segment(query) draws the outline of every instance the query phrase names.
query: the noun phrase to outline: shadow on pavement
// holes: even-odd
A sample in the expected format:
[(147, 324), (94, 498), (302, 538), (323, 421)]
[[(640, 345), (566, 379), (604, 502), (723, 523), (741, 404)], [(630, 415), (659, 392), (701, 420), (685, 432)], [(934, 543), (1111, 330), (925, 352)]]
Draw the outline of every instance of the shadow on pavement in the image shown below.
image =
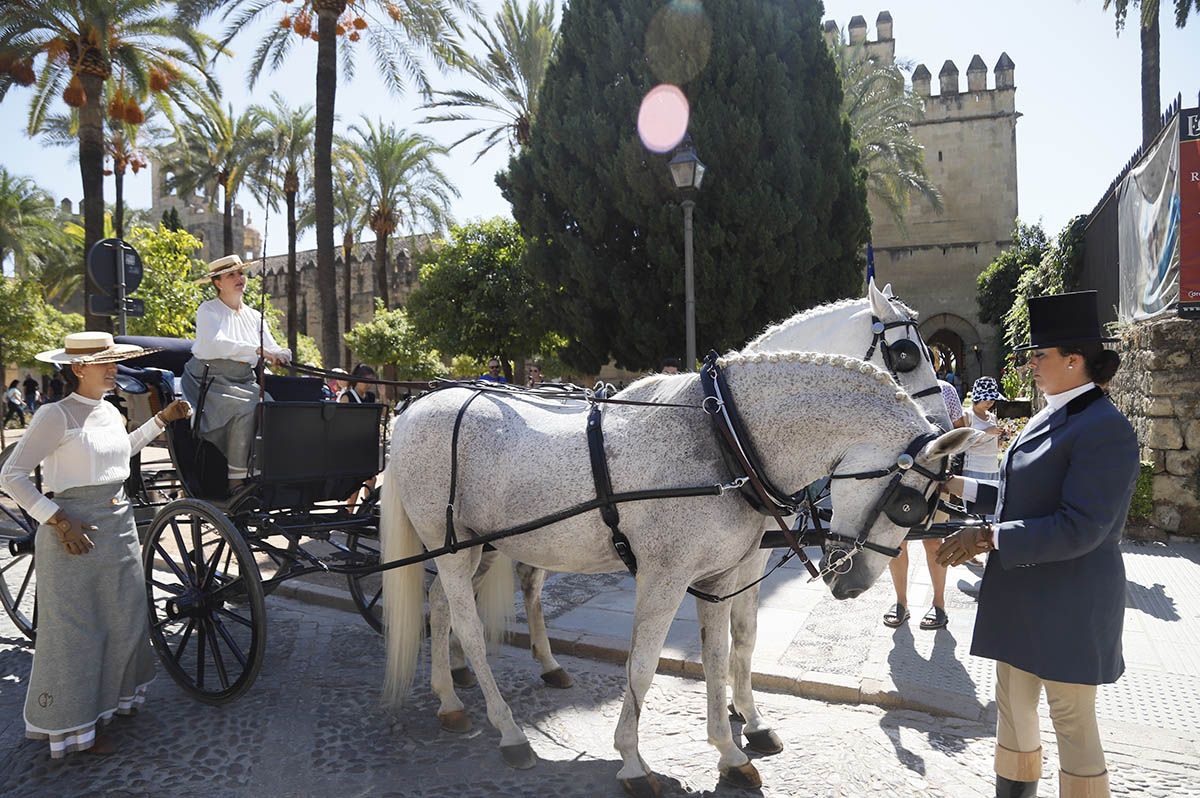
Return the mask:
[(1126, 607), (1139, 610), (1157, 619), (1172, 622), (1180, 621), (1181, 617), (1176, 608), (1175, 600), (1166, 594), (1165, 584), (1156, 583), (1149, 588), (1131, 580), (1127, 580), (1127, 594)]

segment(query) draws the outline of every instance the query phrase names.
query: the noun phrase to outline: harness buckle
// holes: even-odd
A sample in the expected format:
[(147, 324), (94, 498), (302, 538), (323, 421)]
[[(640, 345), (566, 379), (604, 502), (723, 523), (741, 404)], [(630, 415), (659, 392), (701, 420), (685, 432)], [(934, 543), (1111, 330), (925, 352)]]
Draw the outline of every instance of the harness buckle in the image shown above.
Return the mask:
[(749, 482), (749, 476), (743, 476), (735, 479), (728, 483), (720, 485), (720, 490), (722, 494), (731, 491), (738, 490)]
[(714, 416), (721, 412), (724, 403), (714, 395), (709, 395), (704, 398), (701, 405), (702, 410), (710, 416)]

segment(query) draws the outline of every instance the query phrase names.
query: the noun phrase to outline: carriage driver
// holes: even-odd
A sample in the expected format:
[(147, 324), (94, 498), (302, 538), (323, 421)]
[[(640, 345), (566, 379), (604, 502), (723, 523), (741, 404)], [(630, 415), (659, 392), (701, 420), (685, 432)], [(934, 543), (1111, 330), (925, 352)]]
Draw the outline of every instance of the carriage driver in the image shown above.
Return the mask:
[(259, 396), (254, 369), (261, 355), (269, 365), (285, 365), (291, 362), (292, 352), (278, 345), (265, 326), (261, 328), (262, 341), (260, 346), (261, 313), (242, 301), (246, 285), (245, 265), (236, 254), (210, 262), (206, 276), (197, 282), (211, 281), (218, 297), (202, 303), (197, 310), (195, 342), (181, 381), (184, 395), (193, 406), (200, 407), (201, 384), (207, 379), (209, 384), (200, 412), (198, 437), (215, 445), (227, 458), (230, 493), (237, 490), (245, 480), (254, 431), (254, 415)]

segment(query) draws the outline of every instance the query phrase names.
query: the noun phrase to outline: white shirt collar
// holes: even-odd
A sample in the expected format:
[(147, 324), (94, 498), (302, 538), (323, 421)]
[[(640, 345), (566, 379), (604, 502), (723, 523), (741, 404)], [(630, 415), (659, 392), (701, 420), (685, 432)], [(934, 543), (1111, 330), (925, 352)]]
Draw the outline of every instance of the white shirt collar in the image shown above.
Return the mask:
[(1073, 389), (1056, 394), (1051, 395), (1049, 394), (1045, 395), (1047, 405), (1051, 413), (1055, 412), (1077, 397), (1089, 391), (1095, 387), (1094, 382), (1088, 382)]
[(98, 406), (104, 399), (92, 399), (77, 393), (72, 393), (68, 398), (89, 406)]

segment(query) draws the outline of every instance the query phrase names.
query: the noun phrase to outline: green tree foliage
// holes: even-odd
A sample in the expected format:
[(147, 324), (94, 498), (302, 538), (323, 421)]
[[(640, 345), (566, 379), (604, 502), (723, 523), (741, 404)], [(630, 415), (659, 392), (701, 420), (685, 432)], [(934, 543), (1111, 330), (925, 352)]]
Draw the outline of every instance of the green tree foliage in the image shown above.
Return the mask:
[(357, 323), (345, 337), (347, 342), (363, 361), (379, 367), (392, 365), (396, 370), (396, 378), (403, 380), (419, 380), (445, 377), (449, 371), (440, 361), (438, 355), (416, 331), (404, 309), (387, 310), (377, 298), (374, 317), (369, 321)]
[(1049, 248), (1048, 239), (1040, 224), (1027, 225), (1018, 221), (1012, 236), (1012, 246), (1000, 254), (977, 278), (977, 300), (980, 310), (979, 319), (987, 324), (1002, 326), (1005, 315), (1015, 300), (1018, 282), (1024, 270), (1039, 263)]
[(531, 270), (551, 288), (547, 304), (538, 312), (570, 339), (562, 358), (574, 368), (593, 373), (610, 358), (626, 369), (648, 368), (684, 350), (683, 228), (678, 195), (670, 180), (666, 157), (647, 152), (634, 129), (641, 100), (655, 84), (681, 85), (691, 105), (690, 131), (709, 173), (697, 200), (695, 232), (696, 319), (702, 349), (738, 346), (766, 323), (815, 303), (858, 293), (862, 287), (862, 248), (869, 234), (864, 176), (851, 149), (851, 129), (840, 113), (843, 90), (820, 28), (821, 4), (810, 0), (732, 0), (722, 3), (648, 3), (643, 0), (574, 0), (564, 12), (559, 49), (546, 73), (531, 141), (498, 180), (528, 241)]
[(182, 223), (176, 208), (172, 206), (162, 213), (161, 222), (163, 226), (172, 231), (177, 231), (182, 229)]
[(185, 230), (172, 231), (161, 224), (157, 229), (135, 228), (130, 232), (129, 241), (140, 254), (143, 262), (143, 281), (134, 295), (145, 302), (146, 314), (142, 317), (130, 317), (127, 326), (129, 334), (185, 338), (194, 336), (196, 309), (203, 299), (203, 288), (194, 281), (198, 272), (203, 277), (202, 262), (193, 256), (202, 246), (202, 242)]
[(36, 185), (33, 180), (13, 174), (0, 165), (0, 265), (12, 255), (17, 275), (25, 275), (37, 271), (44, 260), (47, 248), (62, 242), (62, 228), (58, 218), (58, 208), (50, 194)]
[(530, 275), (524, 264), (525, 243), (516, 224), (499, 218), (452, 227), (449, 243), (425, 256), (428, 260), (421, 270), (421, 282), (408, 301), (409, 316), (416, 330), (440, 350), (482, 359), (498, 356), (504, 365), (506, 376), (512, 380), (510, 358), (541, 353), (549, 330), (543, 309), (550, 298), (545, 286)]
[(22, 367), (45, 369), (33, 358), (39, 351), (61, 347), (65, 334), (82, 331), (84, 323), (81, 315), (63, 313), (44, 302), (42, 289), (36, 280), (28, 278), (0, 278), (0, 363), (14, 363)]

